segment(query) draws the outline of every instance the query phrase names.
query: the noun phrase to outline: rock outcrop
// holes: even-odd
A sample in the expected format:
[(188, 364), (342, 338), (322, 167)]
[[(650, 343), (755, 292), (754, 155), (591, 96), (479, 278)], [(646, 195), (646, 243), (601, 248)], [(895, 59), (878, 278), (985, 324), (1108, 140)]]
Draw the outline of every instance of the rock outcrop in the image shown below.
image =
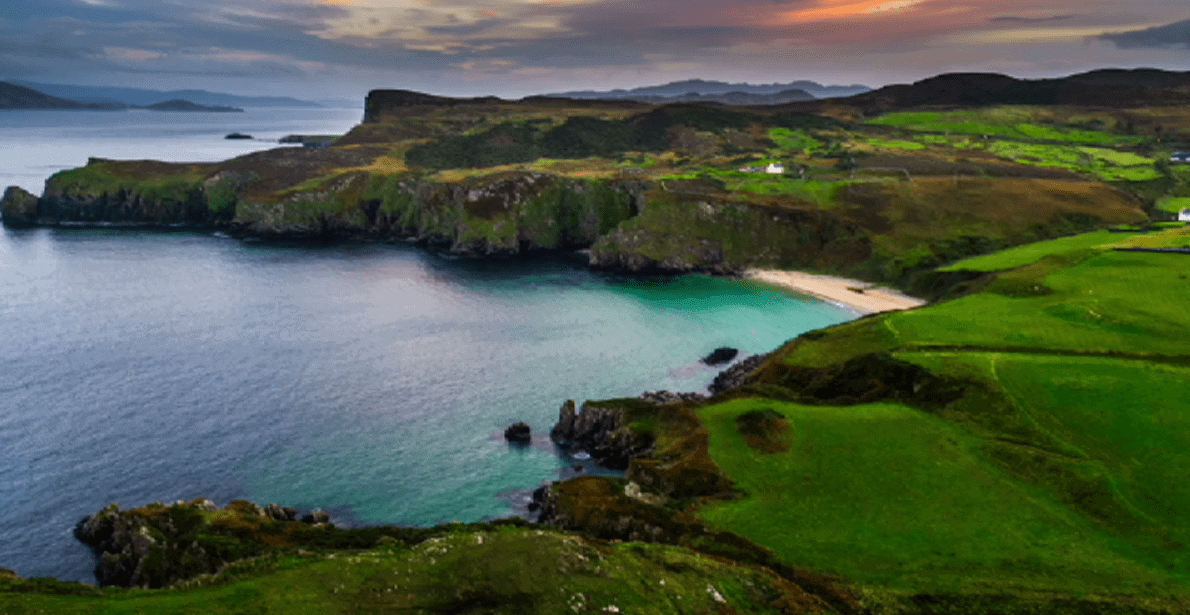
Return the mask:
[(15, 227), (22, 226), (31, 226), (37, 224), (38, 214), (38, 197), (17, 186), (10, 186), (5, 191), (3, 197), (0, 201), (0, 222), (7, 226)]
[(654, 438), (651, 433), (634, 429), (629, 414), (642, 403), (652, 407), (652, 403), (631, 399), (623, 399), (598, 402), (586, 402), (577, 413), (575, 401), (569, 400), (562, 405), (558, 422), (551, 431), (550, 437), (562, 448), (587, 451), (598, 464), (611, 469), (620, 470), (627, 469), (631, 460), (649, 453), (653, 450)]
[(645, 392), (640, 395), (639, 399), (660, 405), (679, 403), (700, 403), (706, 400), (706, 396), (702, 394), (693, 392), (672, 392), (664, 390), (659, 391)]
[(719, 394), (742, 386), (747, 380), (749, 376), (753, 373), (764, 363), (768, 356), (763, 354), (758, 354), (749, 357), (729, 367), (718, 374), (707, 389), (713, 394)]
[(166, 505), (159, 503), (124, 511), (115, 503), (79, 522), (74, 531), (76, 538), (92, 547), (100, 557), (95, 572), (99, 584), (132, 587), (161, 588), (199, 575), (216, 573), (227, 563), (255, 555), (271, 545), (283, 544), (299, 533), (297, 527), (326, 531), (332, 528), (325, 512), (317, 509), (303, 518), (304, 523), (295, 522), (297, 509), (271, 504), (264, 508), (244, 500), (232, 501), (221, 511), (210, 499)]

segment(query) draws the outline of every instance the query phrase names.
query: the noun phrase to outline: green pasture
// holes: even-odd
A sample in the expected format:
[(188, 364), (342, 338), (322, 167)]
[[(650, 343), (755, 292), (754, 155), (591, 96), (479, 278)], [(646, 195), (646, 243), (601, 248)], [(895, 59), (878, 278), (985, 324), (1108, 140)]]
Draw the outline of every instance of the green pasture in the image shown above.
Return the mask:
[(1190, 248), (1190, 225), (1175, 222), (1166, 227), (1162, 232), (1130, 237), (1120, 243), (1120, 247), (1163, 248)]
[[(1185, 578), (1190, 570), (1190, 555), (1182, 547), (1190, 537), (1190, 416), (1186, 411), (1185, 395), (1190, 389), (1190, 367), (1137, 359), (992, 352), (899, 352), (898, 358), (923, 365), (937, 373), (967, 377), (988, 382), (1003, 392), (1018, 411), (1012, 437), (988, 447), (1011, 473), (1048, 489), (1053, 496), (1080, 510), (1130, 545), (1135, 557)], [(978, 429), (997, 424), (984, 417), (974, 417)], [(1001, 410), (994, 421), (1002, 422), (1008, 413)], [(1019, 442), (1027, 448), (1004, 451)]]
[(0, 580), (0, 612), (13, 615), (39, 613), (129, 615), (284, 613), (288, 615), (325, 615), (347, 613), (473, 613), (553, 615), (574, 612), (665, 614), (719, 611), (720, 603), (742, 614), (776, 614), (783, 611), (770, 605), (782, 584), (769, 574), (748, 567), (730, 565), (681, 548), (633, 543), (600, 547), (555, 531), (519, 529), (493, 532), (460, 531), (410, 547), (384, 546), (365, 551), (288, 555), (235, 564), (219, 579), (177, 589), (86, 591), (80, 596), (27, 593)]
[[(1159, 364), (1147, 361), (1100, 358), (994, 355), (994, 373), (1008, 392), (1043, 428), (1083, 452), (1086, 457), (1100, 461), (1141, 518), (1170, 529), (1180, 543), (1190, 542), (1190, 412), (1186, 412), (1190, 385), (1190, 367)], [(1190, 563), (1190, 552), (1179, 551), (1183, 565)]]
[(777, 147), (783, 150), (792, 151), (808, 154), (822, 146), (820, 141), (801, 130), (793, 130), (786, 128), (773, 128), (768, 131), (768, 137), (775, 143)]
[(987, 151), (1019, 163), (1040, 166), (1064, 168), (1076, 172), (1090, 174), (1107, 181), (1147, 181), (1162, 178), (1162, 174), (1154, 167), (1152, 160), (1132, 153), (1103, 148), (1027, 143), (1004, 140), (996, 140), (986, 144)]
[(869, 124), (894, 127), (914, 131), (996, 137), (1034, 141), (1054, 141), (1072, 143), (1087, 143), (1108, 144), (1137, 142), (1138, 138), (1099, 131), (1087, 130), (1071, 126), (1054, 126), (1037, 122), (1038, 112), (1032, 108), (1015, 106), (1002, 106), (984, 109), (926, 112), (893, 112), (868, 120)]
[(1092, 232), (1019, 246), (990, 254), (965, 259), (939, 269), (939, 271), (957, 271), (962, 270), (990, 272), (995, 271), (1003, 271), (1032, 264), (1048, 256), (1110, 245), (1133, 235), (1126, 233), (1113, 233), (1106, 230)]
[(1102, 352), (1148, 353), (1190, 355), (1190, 279), (1190, 259), (1184, 255), (1089, 250), (1048, 256), (1031, 265), (1002, 274), (983, 292), (936, 305), (928, 309), (895, 313), (886, 317), (887, 325), (897, 332), (898, 344), (932, 344), (995, 347), (1012, 346)]
[(928, 146), (921, 142), (909, 140), (895, 140), (873, 139), (867, 139), (865, 142), (869, 145), (880, 147), (908, 150), (923, 150)]
[(1160, 210), (1173, 213), (1177, 213), (1184, 209), (1190, 209), (1190, 197), (1179, 197), (1171, 196), (1158, 199), (1157, 206)]
[[(710, 455), (747, 496), (700, 508), (699, 517), (714, 528), (736, 532), (770, 548), (790, 564), (839, 573), (864, 585), (931, 591), (1055, 591), (1082, 594), (1104, 590), (1144, 593), (1184, 590), (1166, 574), (1129, 558), (1126, 546), (1086, 518), (987, 461), (979, 451), (983, 441), (956, 424), (897, 404), (875, 404), (847, 407), (817, 407), (748, 398), (704, 408), (698, 411), (711, 432)], [(735, 425), (735, 418), (746, 411), (772, 409), (788, 418), (792, 446), (788, 451), (764, 454), (749, 447)]]
[(788, 179), (780, 177), (762, 177), (756, 174), (750, 176), (728, 181), (728, 188), (735, 191), (740, 191), (760, 195), (782, 195), (794, 197), (813, 204), (822, 209), (829, 209), (835, 205), (835, 196), (841, 188), (851, 182), (843, 181), (829, 181)]

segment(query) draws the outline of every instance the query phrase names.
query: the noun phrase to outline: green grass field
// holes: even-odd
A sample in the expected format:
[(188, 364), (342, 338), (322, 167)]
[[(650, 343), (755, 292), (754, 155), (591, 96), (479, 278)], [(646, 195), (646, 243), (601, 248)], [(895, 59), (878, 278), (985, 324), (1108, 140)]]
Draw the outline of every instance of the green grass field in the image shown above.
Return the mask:
[(866, 143), (873, 146), (907, 150), (922, 150), (926, 149), (927, 145), (921, 142), (909, 140), (895, 140), (873, 139), (867, 139)]
[(822, 146), (820, 141), (801, 130), (795, 130), (779, 128), (773, 128), (768, 131), (768, 137), (775, 143), (778, 148), (788, 151), (808, 154)]
[(1063, 168), (1080, 173), (1088, 174), (1107, 181), (1147, 181), (1162, 178), (1161, 174), (1153, 165), (1153, 160), (1133, 154), (1105, 148), (1042, 144), (1003, 140), (987, 142), (986, 150), (1019, 163), (1039, 166)]
[(1047, 256), (1067, 253), (1092, 248), (1107, 246), (1118, 242), (1130, 236), (1126, 233), (1113, 233), (1106, 230), (1092, 232), (1019, 246), (994, 253), (965, 259), (939, 269), (941, 271), (953, 271), (964, 270), (989, 272), (1007, 270), (1032, 264)]
[[(761, 400), (738, 400), (701, 409), (700, 414), (711, 430), (711, 457), (748, 494), (745, 498), (701, 508), (700, 517), (713, 527), (734, 531), (769, 547), (793, 564), (840, 573), (864, 585), (931, 591), (1029, 590), (1092, 593), (1109, 584), (1120, 591), (1148, 592), (1183, 591), (1176, 580), (1119, 552), (1129, 550), (1093, 523), (987, 461), (980, 452), (982, 439), (947, 421), (899, 405), (881, 404), (847, 407), (815, 407)], [(761, 453), (749, 447), (733, 424), (736, 416), (757, 408), (772, 409), (787, 417), (792, 429), (793, 448), (781, 453)]]
[(1190, 290), (1190, 258), (1177, 254), (1130, 253), (1093, 251), (1046, 257), (1034, 264), (1002, 275), (984, 292), (937, 305), (928, 309), (888, 315), (887, 322), (898, 334), (900, 343), (919, 344), (1031, 347), (1098, 352), (1150, 353), (1180, 355), (1190, 354)]
[(1158, 200), (1157, 205), (1160, 210), (1173, 213), (1177, 213), (1184, 209), (1190, 209), (1190, 197), (1176, 197), (1170, 196)]
[(937, 112), (893, 112), (868, 120), (869, 124), (895, 127), (915, 131), (997, 137), (1034, 141), (1055, 141), (1073, 143), (1112, 144), (1137, 142), (1136, 137), (1082, 129), (1070, 126), (1055, 126), (1037, 122), (1038, 115), (1043, 115), (1036, 108), (1016, 106), (1002, 106), (983, 109)]

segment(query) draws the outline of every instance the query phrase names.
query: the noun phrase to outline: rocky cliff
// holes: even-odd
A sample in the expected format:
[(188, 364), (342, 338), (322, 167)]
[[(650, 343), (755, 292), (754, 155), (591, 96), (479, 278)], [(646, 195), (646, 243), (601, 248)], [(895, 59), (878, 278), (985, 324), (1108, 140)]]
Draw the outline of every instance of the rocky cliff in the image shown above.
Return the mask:
[(575, 401), (569, 400), (562, 405), (558, 422), (551, 430), (550, 437), (563, 448), (586, 451), (599, 464), (611, 469), (626, 470), (631, 460), (652, 451), (655, 437), (641, 425), (634, 424), (635, 414), (652, 411), (654, 404), (636, 399), (624, 399), (600, 402), (586, 402), (577, 413)]
[(453, 181), (434, 181), (401, 174), (344, 173), (295, 189), (262, 193), (259, 186), (276, 182), (247, 165), (186, 165), (141, 161), (133, 163), (93, 159), (88, 166), (51, 176), (40, 199), (15, 186), (7, 191), (0, 207), (6, 225), (80, 223), (142, 225), (179, 225), (225, 229), (240, 235), (286, 238), (360, 237), (383, 240), (411, 239), (458, 254), (478, 256), (515, 254), (542, 250), (586, 248), (625, 220), (638, 214), (649, 183), (636, 180), (575, 179), (537, 172), (507, 172)]
[[(215, 574), (227, 563), (254, 555), (284, 536), (292, 536), (302, 529), (288, 524), (301, 524), (296, 519), (296, 509), (272, 505), (262, 508), (250, 502), (236, 500), (220, 511), (210, 499), (169, 505), (159, 503), (124, 511), (113, 504), (79, 522), (75, 529), (75, 537), (93, 548), (99, 557), (95, 573), (100, 585), (159, 588), (203, 574)], [(314, 527), (329, 528), (329, 518), (321, 511), (314, 511), (303, 520)], [(275, 535), (268, 540), (258, 540), (260, 532)]]

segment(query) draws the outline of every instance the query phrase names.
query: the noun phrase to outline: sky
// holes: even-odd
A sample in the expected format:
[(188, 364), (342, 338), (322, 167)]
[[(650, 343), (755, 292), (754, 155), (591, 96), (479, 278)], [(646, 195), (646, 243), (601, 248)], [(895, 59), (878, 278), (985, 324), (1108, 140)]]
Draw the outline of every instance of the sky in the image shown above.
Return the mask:
[(447, 0), (3, 0), (0, 4), (0, 79), (170, 89), (199, 88), (235, 93), (360, 98), (375, 88), (402, 88), (444, 95), (495, 95), (509, 97), (568, 90), (631, 87), (692, 78), (771, 84), (808, 78), (826, 84), (864, 84), (872, 87), (913, 81), (945, 72), (995, 72), (1028, 78), (1062, 76), (1100, 67), (1151, 67), (1190, 71), (1190, 2), (1182, 0)]

